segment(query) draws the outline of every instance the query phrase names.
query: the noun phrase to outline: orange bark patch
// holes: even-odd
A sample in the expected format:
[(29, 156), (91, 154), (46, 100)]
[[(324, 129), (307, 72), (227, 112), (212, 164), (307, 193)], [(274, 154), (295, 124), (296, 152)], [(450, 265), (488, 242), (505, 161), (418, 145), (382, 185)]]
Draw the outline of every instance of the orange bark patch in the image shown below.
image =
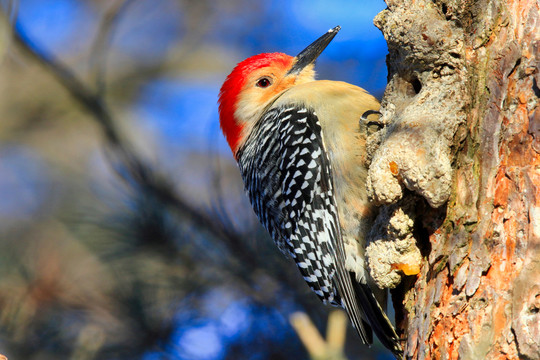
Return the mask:
[(494, 201), (494, 207), (502, 206), (503, 207), (507, 205), (509, 193), (512, 186), (511, 180), (504, 175), (504, 170), (505, 169), (501, 168), (497, 176), (495, 188)]
[(528, 99), (527, 94), (526, 94), (522, 92), (521, 92), (518, 97), (519, 102), (522, 104), (526, 104)]
[(493, 330), (494, 334), (502, 334), (506, 327), (508, 322), (506, 316), (505, 308), (506, 308), (509, 302), (501, 297), (494, 303), (493, 318)]
[(516, 244), (516, 237), (519, 227), (519, 223), (515, 216), (513, 216), (505, 222), (504, 225), (506, 241), (505, 245), (506, 249), (506, 261), (505, 265), (511, 266), (509, 261), (513, 260)]
[(430, 349), (431, 354), (425, 358), (440, 359), (444, 353), (449, 355), (448, 359), (458, 359), (458, 352), (461, 339), (463, 335), (470, 332), (469, 325), (466, 312), (462, 311), (448, 311), (451, 307), (454, 301), (456, 301), (456, 297), (453, 293), (454, 287), (450, 284), (441, 295), (439, 309), (447, 309), (443, 312), (438, 312), (437, 320), (433, 322), (434, 326), (433, 330), (428, 341), (433, 345)]
[(505, 256), (499, 251), (494, 251), (491, 260), (491, 266), (487, 272), (485, 276), (486, 282), (484, 283), (489, 284), (499, 291), (506, 291), (511, 284), (511, 281), (513, 278), (512, 274), (504, 271), (507, 260)]
[(532, 149), (531, 145), (532, 141), (532, 137), (525, 133), (520, 133), (515, 136), (508, 144), (508, 158), (507, 162), (508, 166), (514, 166), (525, 167), (530, 165), (532, 161), (536, 158), (535, 154)]

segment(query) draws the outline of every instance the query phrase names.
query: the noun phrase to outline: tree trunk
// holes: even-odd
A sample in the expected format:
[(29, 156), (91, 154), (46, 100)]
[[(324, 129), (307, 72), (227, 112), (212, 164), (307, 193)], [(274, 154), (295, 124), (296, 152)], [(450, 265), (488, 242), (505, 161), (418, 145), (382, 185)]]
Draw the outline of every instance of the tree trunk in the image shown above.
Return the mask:
[[(382, 31), (388, 43), (389, 84), (382, 102), (382, 118), (388, 125), (375, 146), (368, 184), (371, 196), (382, 208), (367, 252), (373, 277), (382, 286), (398, 287), (393, 291), (399, 326), (403, 332), (406, 358), (414, 359), (540, 359), (540, 76), (538, 67), (540, 62), (540, 10), (538, 0), (412, 0), (398, 1), (386, 0), (388, 7), (376, 17), (375, 23)], [(377, 259), (388, 258), (391, 251), (404, 258), (392, 261), (386, 273), (377, 268)], [(396, 275), (416, 266), (420, 267), (418, 275), (395, 280)], [(375, 243), (393, 241), (392, 250), (375, 250)], [(421, 253), (422, 262), (418, 265), (405, 254)], [(395, 246), (406, 239), (413, 240), (413, 246)], [(397, 224), (411, 224), (406, 234)]]

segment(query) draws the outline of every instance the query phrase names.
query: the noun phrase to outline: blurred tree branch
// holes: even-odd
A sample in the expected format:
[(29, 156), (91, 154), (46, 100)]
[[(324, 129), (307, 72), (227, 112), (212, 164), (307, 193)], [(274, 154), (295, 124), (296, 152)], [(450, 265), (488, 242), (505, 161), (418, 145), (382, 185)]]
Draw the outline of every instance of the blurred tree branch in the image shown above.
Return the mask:
[[(176, 194), (170, 179), (155, 171), (151, 165), (139, 155), (132, 145), (119, 129), (112, 113), (107, 106), (100, 89), (93, 91), (77, 77), (73, 71), (30, 39), (22, 27), (20, 23), (15, 23), (14, 42), (31, 58), (44, 66), (82, 107), (90, 113), (103, 132), (110, 148), (109, 158), (116, 173), (127, 185), (140, 192), (155, 199), (173, 213), (184, 219), (189, 219), (198, 229), (220, 240), (230, 254), (228, 257), (219, 257), (222, 264), (221, 270), (229, 272), (252, 289), (260, 289), (256, 279), (257, 273), (246, 269), (256, 269), (270, 259), (263, 254), (259, 254), (242, 240), (247, 235), (236, 232), (230, 223), (224, 223), (224, 214), (203, 211), (185, 199)], [(295, 284), (286, 268), (273, 266), (272, 272), (276, 279), (285, 284)], [(118, 11), (125, 8), (128, 1), (113, 10), (110, 16), (111, 22), (119, 17)], [(259, 295), (258, 290), (250, 292), (253, 299), (260, 302), (265, 303), (265, 299)], [(304, 299), (294, 291), (288, 294), (300, 303), (304, 303)], [(201, 255), (207, 256), (211, 253), (204, 246), (200, 247)], [(109, 30), (114, 27), (109, 25)], [(295, 287), (284, 287), (290, 289)]]
[[(15, 28), (15, 43), (32, 58), (45, 66), (73, 97), (81, 105), (90, 113), (100, 126), (104, 133), (117, 158), (129, 175), (128, 178), (122, 170), (116, 173), (131, 186), (136, 185), (140, 190), (149, 194), (184, 216), (188, 216), (194, 223), (213, 235), (226, 241), (229, 245), (234, 243), (240, 235), (232, 232), (227, 228), (223, 226), (209, 215), (199, 210), (177, 195), (171, 187), (172, 182), (154, 171), (150, 165), (138, 155), (133, 147), (118, 129), (112, 115), (99, 91), (92, 91), (66, 66), (42, 49), (27, 36), (19, 22)], [(246, 256), (244, 260), (250, 263), (250, 257)]]

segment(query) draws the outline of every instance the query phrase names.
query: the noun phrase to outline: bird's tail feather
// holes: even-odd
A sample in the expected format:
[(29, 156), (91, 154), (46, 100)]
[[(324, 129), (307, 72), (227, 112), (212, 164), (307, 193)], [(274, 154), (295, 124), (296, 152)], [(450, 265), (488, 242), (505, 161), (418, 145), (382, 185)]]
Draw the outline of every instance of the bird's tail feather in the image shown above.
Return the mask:
[(368, 285), (355, 281), (354, 275), (352, 272), (351, 274), (357, 298), (363, 311), (365, 317), (370, 326), (384, 346), (388, 348), (396, 357), (396, 358), (401, 360), (403, 357), (403, 351), (399, 342), (399, 339), (394, 327), (378, 302)]

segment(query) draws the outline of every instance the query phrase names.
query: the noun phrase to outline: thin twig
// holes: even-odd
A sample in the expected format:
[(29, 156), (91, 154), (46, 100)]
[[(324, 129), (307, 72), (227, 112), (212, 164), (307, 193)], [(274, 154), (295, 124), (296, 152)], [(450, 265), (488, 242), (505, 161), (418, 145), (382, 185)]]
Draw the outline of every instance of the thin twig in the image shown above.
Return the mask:
[(312, 358), (317, 358), (323, 356), (326, 352), (326, 345), (324, 340), (320, 333), (310, 319), (305, 313), (297, 312), (298, 313), (293, 313), (290, 317), (291, 324), (297, 333)]
[(290, 322), (304, 345), (312, 360), (346, 360), (344, 355), (345, 333), (346, 335), (347, 322), (345, 314), (339, 310), (334, 310), (329, 316), (327, 332), (327, 340), (326, 342), (307, 314), (299, 312), (293, 313), (290, 317)]
[(348, 320), (346, 315), (344, 311), (335, 310), (330, 313), (327, 328), (326, 339), (327, 337), (328, 346), (332, 349), (339, 352), (343, 352), (344, 346), (345, 346), (346, 332)]

